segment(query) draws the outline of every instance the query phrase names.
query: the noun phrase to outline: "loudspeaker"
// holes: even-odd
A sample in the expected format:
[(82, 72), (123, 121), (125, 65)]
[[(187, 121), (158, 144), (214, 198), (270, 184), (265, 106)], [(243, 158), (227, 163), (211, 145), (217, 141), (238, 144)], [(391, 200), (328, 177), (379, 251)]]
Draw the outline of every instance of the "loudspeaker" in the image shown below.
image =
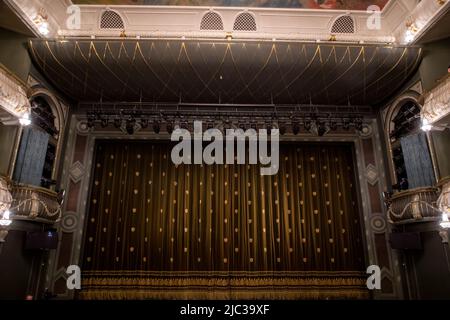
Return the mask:
[(58, 234), (56, 230), (48, 230), (50, 231), (29, 232), (27, 233), (25, 246), (27, 250), (53, 250), (57, 248), (58, 244)]
[(422, 247), (421, 234), (417, 232), (413, 233), (394, 233), (390, 234), (390, 244), (392, 249), (403, 250), (422, 250)]

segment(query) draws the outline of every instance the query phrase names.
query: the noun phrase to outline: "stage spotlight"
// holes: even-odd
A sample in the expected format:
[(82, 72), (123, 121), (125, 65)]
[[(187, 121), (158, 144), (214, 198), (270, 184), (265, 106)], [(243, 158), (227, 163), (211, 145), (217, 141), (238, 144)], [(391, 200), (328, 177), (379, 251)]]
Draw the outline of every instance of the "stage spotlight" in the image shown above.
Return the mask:
[(304, 126), (306, 131), (309, 132), (311, 131), (312, 127), (312, 122), (311, 120), (307, 120), (306, 122), (305, 120)]
[(323, 136), (328, 132), (328, 128), (324, 122), (319, 122), (317, 126), (317, 132), (318, 136), (322, 137)]
[(142, 129), (146, 129), (148, 127), (149, 123), (147, 119), (141, 119), (141, 123), (140, 121), (141, 127)]
[(126, 131), (129, 135), (133, 135), (135, 132), (135, 128), (136, 120), (134, 119), (130, 119), (126, 121)]
[(88, 128), (93, 128), (95, 125), (95, 116), (88, 116), (87, 123)]
[(332, 120), (331, 120), (329, 124), (329, 126), (330, 130), (335, 131), (338, 129), (338, 126), (336, 121)]
[(154, 133), (159, 134), (161, 129), (160, 126), (159, 122), (155, 121), (153, 125), (153, 129)]
[(120, 129), (120, 126), (121, 128), (122, 123), (121, 119), (114, 119), (114, 127), (118, 129)]
[(292, 131), (294, 135), (298, 135), (300, 132), (300, 125), (296, 122), (295, 121), (292, 125)]
[(102, 118), (101, 121), (101, 127), (104, 128), (108, 127), (109, 123), (108, 119), (106, 118)]
[(285, 135), (287, 130), (286, 126), (284, 125), (280, 125), (279, 127), (279, 131), (280, 135)]
[(347, 120), (343, 120), (342, 127), (344, 130), (348, 131), (350, 128), (350, 122)]
[(174, 130), (173, 124), (171, 123), (167, 123), (166, 128), (167, 132), (170, 134), (172, 134)]
[(362, 119), (359, 118), (355, 120), (355, 126), (356, 130), (361, 131), (363, 130), (363, 123)]

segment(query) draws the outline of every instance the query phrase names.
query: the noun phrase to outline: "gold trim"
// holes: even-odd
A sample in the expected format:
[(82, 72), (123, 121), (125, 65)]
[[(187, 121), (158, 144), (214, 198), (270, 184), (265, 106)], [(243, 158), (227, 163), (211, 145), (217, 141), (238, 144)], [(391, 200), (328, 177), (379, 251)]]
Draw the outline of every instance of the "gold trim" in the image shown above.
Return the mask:
[(252, 289), (236, 290), (231, 291), (228, 289), (221, 291), (214, 291), (210, 289), (197, 290), (191, 289), (184, 289), (180, 291), (148, 290), (133, 290), (129, 291), (120, 289), (113, 289), (81, 290), (80, 297), (81, 300), (146, 300), (150, 299), (165, 300), (261, 300), (315, 300), (328, 299), (339, 300), (343, 299), (362, 300), (367, 300), (371, 297), (367, 290), (354, 288), (348, 289), (343, 289), (339, 288), (333, 289), (319, 289), (311, 288), (299, 290), (297, 289), (291, 289), (274, 290), (270, 288), (260, 289)]
[(442, 178), (438, 181), (437, 186), (437, 187), (441, 187), (448, 183), (450, 183), (450, 176), (447, 176)]
[(420, 193), (431, 192), (436, 192), (437, 194), (437, 188), (433, 187), (423, 187), (425, 188), (420, 188), (412, 189), (405, 191), (400, 192), (395, 194), (391, 197), (391, 200), (397, 200), (405, 197), (412, 196), (416, 195)]
[(17, 183), (13, 185), (12, 189), (19, 189), (44, 194), (50, 197), (55, 198), (57, 197), (57, 193), (51, 190), (40, 187), (28, 185), (20, 183)]
[[(82, 289), (80, 299), (92, 300), (101, 299), (105, 300), (112, 299), (244, 299), (274, 299), (278, 300), (301, 299), (368, 299), (370, 295), (366, 285), (366, 280), (361, 272), (260, 272), (172, 272), (141, 272), (148, 275), (144, 277), (130, 277), (131, 273), (138, 274), (140, 272), (126, 271), (111, 271), (116, 276), (94, 277), (87, 277), (83, 273)], [(155, 277), (147, 276), (151, 274)]]

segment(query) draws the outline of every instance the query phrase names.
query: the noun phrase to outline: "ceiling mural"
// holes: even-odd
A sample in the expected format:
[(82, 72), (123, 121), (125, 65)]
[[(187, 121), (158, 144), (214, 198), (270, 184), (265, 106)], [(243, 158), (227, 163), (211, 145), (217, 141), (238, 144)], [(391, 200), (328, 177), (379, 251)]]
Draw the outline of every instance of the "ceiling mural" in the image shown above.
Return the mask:
[(320, 9), (357, 10), (365, 10), (371, 5), (377, 5), (383, 9), (389, 0), (275, 0), (277, 1), (271, 0), (72, 0), (76, 4), (93, 4), (116, 5), (168, 5), (201, 6), (225, 6), (248, 7), (264, 7), (287, 8)]

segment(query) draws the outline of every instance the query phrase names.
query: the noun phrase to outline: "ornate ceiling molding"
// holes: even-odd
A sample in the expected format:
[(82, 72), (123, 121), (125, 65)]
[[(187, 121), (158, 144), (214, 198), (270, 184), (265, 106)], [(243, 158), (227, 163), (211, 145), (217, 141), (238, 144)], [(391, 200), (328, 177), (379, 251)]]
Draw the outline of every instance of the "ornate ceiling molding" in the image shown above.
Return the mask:
[(422, 109), (422, 119), (426, 119), (430, 124), (434, 124), (445, 117), (450, 115), (450, 76), (447, 76), (434, 88), (425, 96), (425, 101), (424, 106)]
[(1, 68), (0, 69), (0, 108), (5, 110), (14, 117), (19, 118), (30, 106), (26, 92), (26, 88), (21, 84), (11, 75)]

